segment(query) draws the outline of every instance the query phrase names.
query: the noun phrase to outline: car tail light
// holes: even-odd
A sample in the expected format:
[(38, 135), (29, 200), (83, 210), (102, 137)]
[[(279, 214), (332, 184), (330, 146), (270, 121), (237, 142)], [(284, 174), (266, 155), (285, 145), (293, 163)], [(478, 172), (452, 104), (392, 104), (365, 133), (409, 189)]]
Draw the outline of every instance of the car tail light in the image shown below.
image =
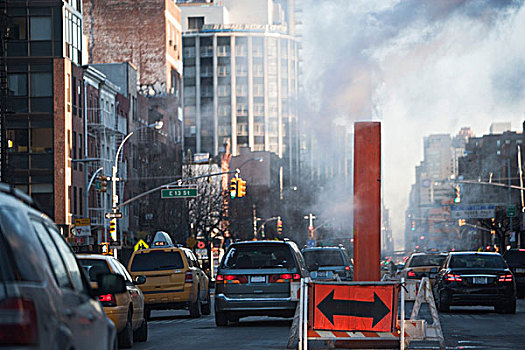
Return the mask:
[(296, 281), (301, 279), (299, 278), (301, 278), (300, 274), (293, 274), (285, 273), (287, 274), (282, 274), (270, 275), (269, 280), (270, 283), (281, 283), (288, 282), (292, 280)]
[(248, 279), (246, 275), (225, 275), (224, 278), (225, 283), (229, 283), (240, 284), (248, 283)]
[(512, 282), (513, 280), (513, 275), (511, 274), (503, 274), (499, 276), (498, 282)]
[(416, 273), (415, 272), (410, 270), (409, 272), (408, 270), (407, 276), (410, 277), (416, 277)]
[(462, 281), (462, 277), (460, 275), (454, 274), (449, 274), (451, 273), (447, 274), (445, 279), (448, 281), (455, 281), (457, 282)]
[(345, 270), (348, 271), (350, 271), (350, 266), (345, 266)]
[(191, 271), (187, 271), (185, 274), (185, 283), (193, 283), (193, 275)]
[(103, 306), (116, 306), (116, 300), (114, 295), (112, 294), (107, 294), (105, 295), (101, 295), (99, 296), (99, 300)]
[(32, 301), (20, 298), (11, 298), (0, 301), (0, 346), (7, 345), (32, 345), (38, 343), (38, 325), (35, 305)]
[(216, 277), (216, 283), (224, 283), (224, 275), (220, 274), (219, 273)]

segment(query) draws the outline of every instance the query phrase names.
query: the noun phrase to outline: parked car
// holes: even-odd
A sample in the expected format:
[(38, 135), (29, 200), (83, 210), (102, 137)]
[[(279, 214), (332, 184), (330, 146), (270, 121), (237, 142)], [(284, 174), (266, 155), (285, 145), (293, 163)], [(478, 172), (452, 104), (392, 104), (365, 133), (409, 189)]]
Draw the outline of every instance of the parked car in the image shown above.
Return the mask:
[(97, 275), (105, 273), (115, 273), (120, 275), (125, 279), (127, 289), (124, 293), (101, 295), (100, 300), (108, 317), (112, 320), (116, 327), (118, 338), (118, 342), (120, 347), (128, 348), (132, 347), (134, 341), (143, 342), (147, 340), (148, 334), (148, 326), (146, 318), (144, 316), (144, 297), (142, 291), (136, 286), (145, 283), (147, 277), (139, 276), (134, 282), (125, 267), (116, 259), (112, 256), (108, 255), (90, 254), (77, 254), (78, 259), (85, 270), (90, 280), (92, 287), (97, 288)]
[(146, 282), (140, 286), (145, 298), (145, 310), (146, 318), (150, 318), (151, 310), (178, 309), (188, 309), (191, 317), (198, 318), (203, 314), (208, 316), (211, 312), (211, 302), (208, 276), (202, 271), (196, 257), (190, 249), (180, 247), (166, 246), (164, 247), (135, 251), (129, 261), (128, 268), (134, 280), (139, 276), (146, 276)]
[(407, 279), (420, 279), (423, 277), (428, 277), (433, 279), (447, 257), (447, 253), (413, 253), (407, 261), (403, 267), (398, 273), (398, 277), (403, 277)]
[(106, 315), (99, 301), (100, 295), (121, 293), (125, 291), (125, 283), (122, 276), (114, 274), (100, 274), (97, 279), (98, 289), (92, 289), (78, 261), (56, 226), (47, 216), (39, 211), (29, 196), (4, 184), (0, 184), (0, 347), (52, 349), (117, 349), (117, 338), (114, 324)]
[(448, 256), (437, 276), (434, 288), (434, 295), (439, 311), (448, 312), (451, 305), (477, 305), (494, 306), (496, 313), (516, 313), (516, 298), (514, 277), (501, 255), (497, 253), (469, 252), (451, 252)]
[(344, 281), (351, 281), (353, 278), (353, 266), (349, 257), (343, 247), (312, 247), (310, 248), (304, 248), (302, 251), (310, 277), (314, 280), (332, 280), (338, 278)]
[(254, 241), (238, 242), (230, 245), (218, 269), (216, 280), (215, 299), (215, 320), (217, 326), (228, 326), (228, 321), (237, 322), (241, 317), (252, 316), (263, 316), (290, 317), (294, 315), (297, 303), (291, 296), (291, 282), (298, 281), (308, 274), (303, 257), (296, 244), (288, 240), (283, 241)]
[(517, 293), (518, 298), (525, 298), (525, 249), (511, 249), (507, 251), (502, 255), (513, 274), (515, 278), (516, 287)]

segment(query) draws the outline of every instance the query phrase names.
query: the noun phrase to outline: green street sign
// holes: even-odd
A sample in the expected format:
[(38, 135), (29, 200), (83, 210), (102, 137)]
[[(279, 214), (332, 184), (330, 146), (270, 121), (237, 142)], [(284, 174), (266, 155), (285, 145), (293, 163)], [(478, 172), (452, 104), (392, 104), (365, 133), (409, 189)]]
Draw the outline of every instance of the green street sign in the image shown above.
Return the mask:
[(182, 198), (193, 197), (197, 197), (197, 188), (178, 188), (174, 189), (162, 189), (161, 192), (161, 199)]
[(507, 217), (512, 218), (516, 217), (516, 206), (508, 206), (507, 209)]
[(102, 189), (101, 188), (101, 181), (97, 180), (95, 182), (95, 188), (98, 190)]

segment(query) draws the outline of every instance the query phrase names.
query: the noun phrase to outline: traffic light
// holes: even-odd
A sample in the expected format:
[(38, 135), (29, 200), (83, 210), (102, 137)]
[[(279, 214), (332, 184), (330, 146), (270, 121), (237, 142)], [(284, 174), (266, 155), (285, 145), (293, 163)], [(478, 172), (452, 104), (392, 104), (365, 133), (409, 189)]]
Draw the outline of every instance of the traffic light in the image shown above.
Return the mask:
[(110, 231), (109, 231), (111, 239), (114, 241), (118, 240), (117, 239), (117, 228), (116, 219), (114, 218), (110, 220)]
[(244, 197), (246, 194), (246, 181), (245, 181), (240, 178), (239, 178), (237, 182), (237, 195), (240, 199), (240, 197)]
[(458, 204), (459, 203), (461, 202), (461, 189), (459, 185), (458, 184), (455, 188), (455, 194), (454, 203)]
[(230, 194), (232, 199), (236, 197), (237, 195), (237, 183), (238, 179), (237, 178), (233, 178), (231, 179)]
[(277, 222), (277, 230), (278, 234), (281, 234), (282, 232), (282, 224), (283, 224), (281, 219), (278, 219)]
[(100, 174), (99, 177), (100, 186), (98, 190), (100, 192), (106, 192), (107, 190), (107, 182), (109, 178), (110, 177), (103, 176), (105, 175)]
[(416, 227), (416, 224), (414, 220), (411, 222), (411, 230), (414, 231), (415, 231)]

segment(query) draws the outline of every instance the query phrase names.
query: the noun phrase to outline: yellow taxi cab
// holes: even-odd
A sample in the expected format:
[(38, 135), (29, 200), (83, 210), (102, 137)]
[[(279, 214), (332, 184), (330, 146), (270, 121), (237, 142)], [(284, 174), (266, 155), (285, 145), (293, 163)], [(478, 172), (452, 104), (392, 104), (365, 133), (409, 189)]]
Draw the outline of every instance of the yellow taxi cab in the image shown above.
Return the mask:
[(86, 271), (92, 286), (96, 288), (97, 275), (104, 273), (115, 273), (124, 277), (127, 291), (119, 294), (113, 294), (101, 295), (99, 299), (108, 317), (112, 320), (116, 327), (119, 347), (128, 348), (132, 347), (134, 341), (142, 342), (147, 340), (148, 334), (148, 329), (147, 320), (144, 314), (144, 297), (142, 291), (136, 286), (145, 283), (146, 279), (144, 276), (137, 276), (134, 281), (124, 266), (116, 259), (109, 255), (87, 254), (77, 254), (77, 258)]
[(202, 314), (209, 315), (211, 311), (210, 304), (209, 278), (201, 269), (197, 259), (191, 250), (180, 246), (154, 245), (155, 248), (135, 251), (129, 261), (128, 268), (133, 278), (140, 276), (146, 276), (146, 282), (140, 286), (145, 298), (146, 319), (150, 317), (151, 310), (180, 309), (185, 309), (189, 310), (190, 317), (197, 318)]

